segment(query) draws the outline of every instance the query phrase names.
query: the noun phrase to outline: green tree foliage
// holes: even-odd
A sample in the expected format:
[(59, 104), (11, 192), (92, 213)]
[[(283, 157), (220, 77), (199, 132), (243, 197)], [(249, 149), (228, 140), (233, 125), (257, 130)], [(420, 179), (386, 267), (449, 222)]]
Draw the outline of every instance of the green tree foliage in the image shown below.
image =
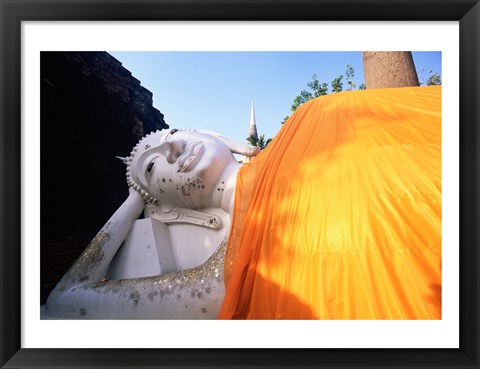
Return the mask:
[(247, 140), (250, 144), (254, 146), (258, 146), (261, 150), (265, 149), (267, 146), (272, 140), (271, 138), (270, 138), (266, 140), (264, 134), (263, 134), (258, 137), (258, 138), (252, 135), (247, 138)]
[[(302, 90), (294, 99), (290, 110), (293, 112), (304, 103), (312, 99), (329, 94), (329, 84), (324, 82), (323, 83), (319, 81), (317, 74), (313, 74), (312, 81), (306, 83), (310, 90)], [(357, 87), (354, 81), (355, 71), (351, 65), (347, 65), (346, 68), (345, 75), (340, 75), (330, 83), (331, 93), (335, 93), (343, 91), (344, 86), (343, 83), (346, 82), (346, 91), (355, 90)], [(357, 88), (360, 90), (365, 90), (365, 84), (363, 83)], [(289, 116), (286, 116), (281, 123), (282, 125), (288, 120)]]
[(287, 117), (286, 115), (281, 123), (282, 124), (283, 124), (288, 120), (290, 116), (287, 115)]
[(331, 82), (332, 92), (335, 93), (341, 92), (343, 89), (343, 75), (340, 75)]
[(312, 91), (313, 93), (313, 97), (311, 93), (310, 95), (311, 95), (310, 99), (314, 97), (319, 97), (328, 94), (328, 84), (326, 83), (320, 83), (316, 74), (315, 73), (312, 77), (312, 81), (307, 83), (307, 85)]
[(355, 71), (353, 67), (351, 65), (347, 65), (345, 74), (348, 87), (345, 89), (348, 91), (354, 90), (356, 87), (356, 85), (353, 79), (355, 75)]
[(427, 77), (425, 77), (426, 73), (425, 69), (422, 69), (419, 74), (420, 76), (420, 85), (428, 86), (435, 85), (441, 85), (442, 83), (439, 73), (430, 70)]
[(426, 84), (427, 86), (436, 85), (441, 85), (442, 83), (441, 79), (438, 73), (434, 73), (428, 77)]
[(305, 90), (302, 90), (299, 95), (298, 95), (294, 98), (293, 103), (291, 107), (291, 111), (295, 111), (299, 106), (313, 98), (313, 94)]

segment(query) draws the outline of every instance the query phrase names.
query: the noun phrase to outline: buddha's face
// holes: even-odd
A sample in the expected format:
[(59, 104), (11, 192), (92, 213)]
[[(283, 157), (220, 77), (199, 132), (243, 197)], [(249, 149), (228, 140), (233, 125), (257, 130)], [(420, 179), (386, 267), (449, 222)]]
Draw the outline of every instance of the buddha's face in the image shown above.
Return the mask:
[(153, 133), (142, 140), (137, 146), (137, 150), (133, 155), (130, 167), (130, 174), (134, 182), (140, 185), (143, 189), (162, 203), (193, 209), (208, 207), (211, 201), (214, 191), (222, 191), (222, 184), (218, 182), (225, 169), (236, 161), (227, 145), (215, 136), (191, 130), (181, 130), (171, 129)]

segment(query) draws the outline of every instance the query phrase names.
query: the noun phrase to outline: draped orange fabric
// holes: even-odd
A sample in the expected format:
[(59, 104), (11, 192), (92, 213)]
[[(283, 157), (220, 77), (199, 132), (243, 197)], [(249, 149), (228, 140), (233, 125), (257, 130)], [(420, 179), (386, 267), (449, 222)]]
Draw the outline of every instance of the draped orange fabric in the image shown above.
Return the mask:
[(226, 294), (219, 319), (441, 319), (441, 86), (353, 91), (324, 96), (303, 104), (284, 125), (271, 144), (239, 172), (232, 226), (225, 263)]

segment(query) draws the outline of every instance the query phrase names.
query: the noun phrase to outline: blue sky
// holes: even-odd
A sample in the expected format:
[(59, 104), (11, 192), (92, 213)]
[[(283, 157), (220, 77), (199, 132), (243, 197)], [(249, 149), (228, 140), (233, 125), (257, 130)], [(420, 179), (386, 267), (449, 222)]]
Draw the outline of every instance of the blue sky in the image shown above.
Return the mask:
[[(166, 122), (173, 128), (197, 128), (213, 130), (244, 143), (248, 132), (252, 98), (255, 103), (255, 111), (258, 133), (265, 134), (266, 138), (274, 137), (280, 128), (282, 119), (291, 113), (290, 107), (294, 98), (303, 88), (308, 90), (307, 82), (311, 81), (313, 74), (317, 74), (319, 81), (329, 83), (339, 75), (344, 74), (347, 64), (352, 65), (355, 70), (354, 82), (358, 85), (364, 82), (361, 52), (108, 52), (113, 56), (140, 81), (142, 85), (153, 93), (153, 105), (164, 114)], [(441, 52), (412, 52), (420, 80), (422, 80), (422, 69), (425, 80), (431, 70), (441, 75)]]

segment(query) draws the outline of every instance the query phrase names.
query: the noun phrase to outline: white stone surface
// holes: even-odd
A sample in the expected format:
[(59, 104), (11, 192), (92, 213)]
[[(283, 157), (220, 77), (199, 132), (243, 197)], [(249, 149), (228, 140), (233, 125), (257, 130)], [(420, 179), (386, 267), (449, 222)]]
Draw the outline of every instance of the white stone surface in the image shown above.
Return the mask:
[(129, 234), (112, 261), (107, 276), (110, 279), (117, 279), (136, 278), (159, 275), (158, 274), (176, 271), (177, 269), (169, 235), (168, 226), (161, 222), (155, 219), (141, 219), (135, 221)]

